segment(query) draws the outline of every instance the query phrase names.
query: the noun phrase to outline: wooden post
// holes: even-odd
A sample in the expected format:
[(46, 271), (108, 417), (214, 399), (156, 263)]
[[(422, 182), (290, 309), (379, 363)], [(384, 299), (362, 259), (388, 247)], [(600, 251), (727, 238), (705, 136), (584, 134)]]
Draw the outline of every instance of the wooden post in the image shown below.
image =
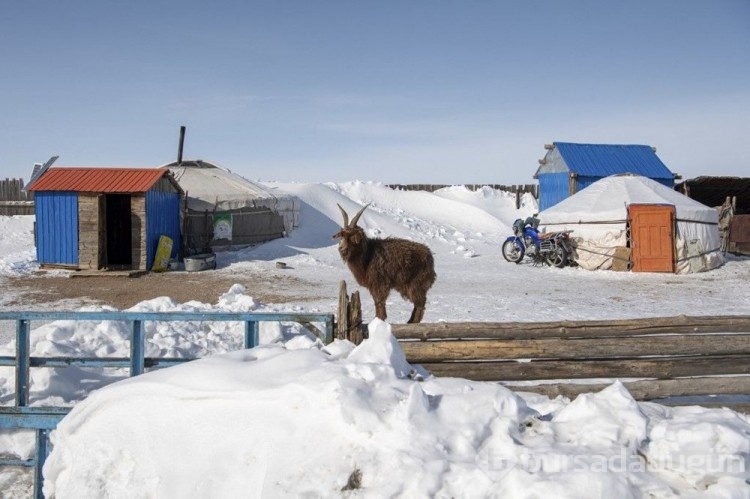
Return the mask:
[(360, 296), (358, 291), (354, 292), (350, 297), (347, 291), (346, 282), (342, 280), (340, 283), (339, 300), (338, 308), (336, 316), (336, 330), (335, 335), (337, 339), (351, 341), (356, 344), (362, 343), (363, 337), (362, 314)]
[(348, 339), (358, 346), (363, 340), (362, 315), (360, 296), (359, 292), (357, 291), (351, 294), (348, 313), (349, 319), (349, 324)]
[(346, 283), (344, 280), (340, 281), (339, 302), (336, 317), (336, 339), (343, 340), (347, 339), (347, 335), (349, 328), (349, 316), (348, 312), (349, 308), (348, 297)]

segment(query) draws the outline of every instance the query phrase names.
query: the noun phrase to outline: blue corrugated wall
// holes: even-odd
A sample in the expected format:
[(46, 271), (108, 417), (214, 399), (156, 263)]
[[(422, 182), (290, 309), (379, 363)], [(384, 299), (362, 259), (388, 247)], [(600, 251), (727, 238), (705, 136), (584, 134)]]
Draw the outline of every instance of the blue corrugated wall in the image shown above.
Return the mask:
[(51, 264), (78, 265), (79, 260), (78, 247), (78, 195), (74, 192), (36, 192), (35, 201), (37, 244), (37, 261), (41, 264)]
[(603, 177), (581, 176), (576, 178), (576, 193), (587, 187), (597, 181), (602, 179)]
[(569, 196), (570, 187), (569, 180), (569, 173), (567, 172), (541, 174), (538, 176), (539, 184), (539, 207), (540, 211), (544, 210), (556, 204), (565, 199)]
[(180, 215), (180, 195), (176, 193), (148, 191), (146, 195), (146, 234), (147, 256), (147, 269), (151, 269), (158, 244), (160, 236), (165, 235), (173, 239), (173, 245), (171, 257), (175, 258), (178, 254), (181, 247)]

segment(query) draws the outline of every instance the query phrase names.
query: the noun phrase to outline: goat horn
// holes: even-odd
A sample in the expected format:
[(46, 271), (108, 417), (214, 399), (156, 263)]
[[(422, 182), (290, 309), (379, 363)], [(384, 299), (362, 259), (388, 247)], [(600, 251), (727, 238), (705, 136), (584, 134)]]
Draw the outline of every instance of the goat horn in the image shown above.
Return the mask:
[(360, 217), (364, 211), (370, 204), (371, 203), (368, 203), (354, 216), (351, 222), (350, 227), (355, 227)]
[(348, 227), (349, 221), (348, 215), (345, 211), (341, 206), (341, 205), (337, 203), (337, 205), (341, 212), (342, 213), (344, 222), (343, 227), (346, 228)]

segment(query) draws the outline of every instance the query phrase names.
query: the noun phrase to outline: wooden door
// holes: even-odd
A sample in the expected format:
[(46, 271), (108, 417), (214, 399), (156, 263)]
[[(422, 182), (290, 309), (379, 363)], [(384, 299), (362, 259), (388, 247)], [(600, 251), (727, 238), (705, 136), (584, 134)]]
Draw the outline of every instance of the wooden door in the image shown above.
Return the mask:
[(675, 267), (674, 257), (675, 209), (673, 205), (644, 205), (634, 204), (628, 206), (628, 215), (630, 227), (631, 247), (634, 272), (675, 272)]

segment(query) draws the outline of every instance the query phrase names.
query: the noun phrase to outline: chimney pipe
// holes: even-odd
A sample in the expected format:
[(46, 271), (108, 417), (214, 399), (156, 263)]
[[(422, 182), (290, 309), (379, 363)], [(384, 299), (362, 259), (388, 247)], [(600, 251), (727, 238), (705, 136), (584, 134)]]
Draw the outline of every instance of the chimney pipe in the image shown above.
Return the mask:
[(185, 131), (186, 127), (181, 125), (180, 130), (180, 135), (177, 162), (178, 166), (182, 164), (183, 150)]

